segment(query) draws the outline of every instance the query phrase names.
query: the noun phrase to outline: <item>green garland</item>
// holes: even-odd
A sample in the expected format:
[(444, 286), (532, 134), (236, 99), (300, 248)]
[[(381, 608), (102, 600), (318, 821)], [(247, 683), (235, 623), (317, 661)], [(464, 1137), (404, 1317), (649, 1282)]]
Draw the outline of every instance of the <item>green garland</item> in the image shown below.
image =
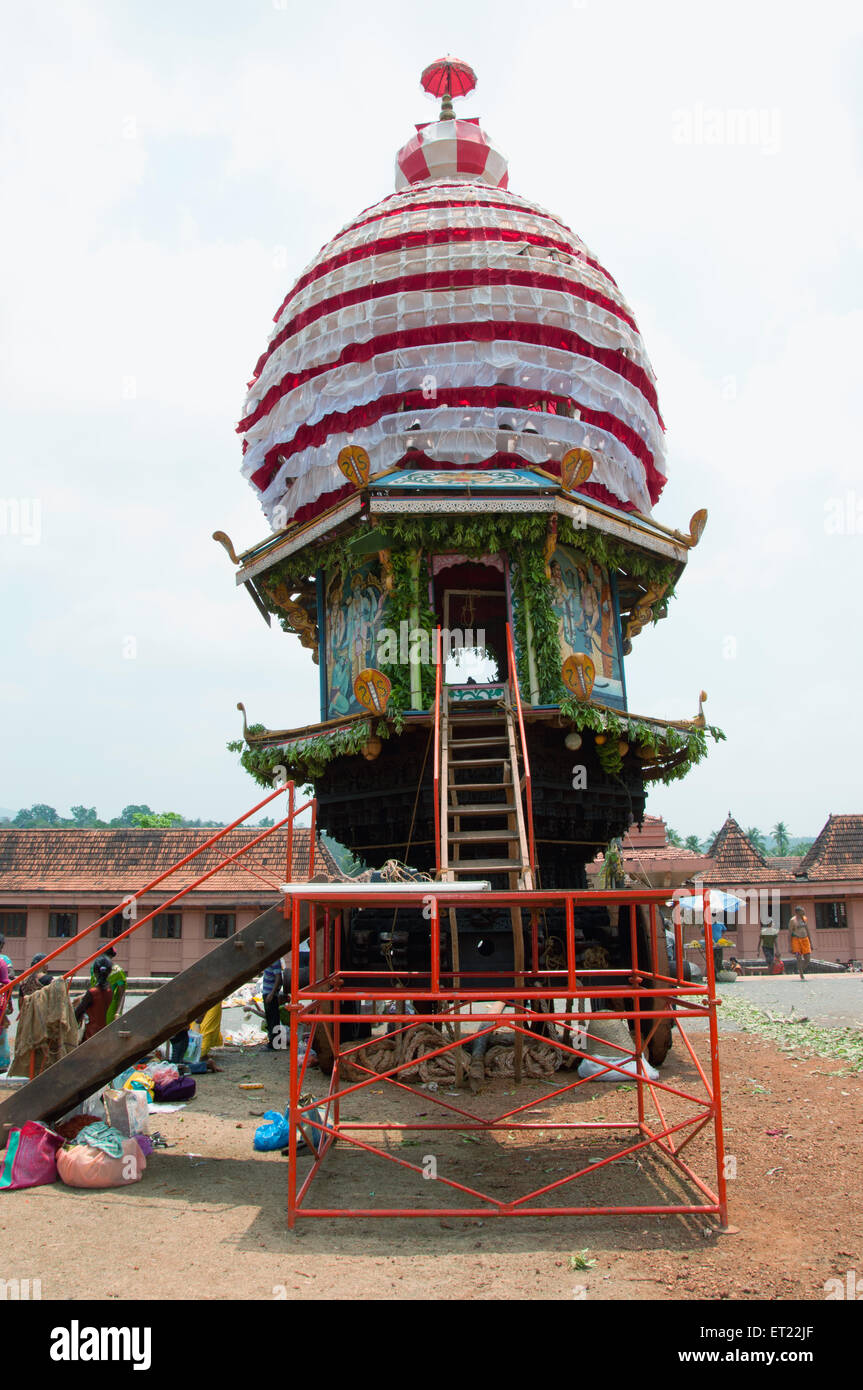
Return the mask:
[(662, 727), (624, 713), (617, 714), (578, 702), (567, 695), (560, 703), (561, 714), (579, 731), (587, 730), (608, 736), (606, 742), (595, 747), (602, 768), (611, 776), (619, 775), (624, 763), (618, 745), (620, 741), (636, 742), (657, 757), (681, 753), (685, 755), (676, 765), (662, 769), (656, 779), (666, 784), (683, 777), (708, 754), (707, 735), (716, 743), (725, 739), (725, 733), (716, 726), (679, 730), (672, 727)]
[[(373, 732), (383, 739), (389, 738), (391, 730), (399, 733), (402, 720), (379, 720), (372, 731), (372, 716), (349, 727), (299, 741), (291, 746), (246, 744), (242, 739), (227, 743), (228, 751), (239, 753), (241, 766), (262, 786), (273, 786), (277, 775), (277, 769), (284, 768), (295, 781), (314, 784), (322, 775), (327, 765), (336, 758), (360, 753)], [(253, 734), (266, 732), (263, 725), (250, 726), (248, 733)]]
[[(514, 590), (514, 622), (519, 684), (523, 691), (530, 691), (528, 624), (529, 617), (540, 704), (557, 705), (573, 727), (608, 734), (607, 742), (596, 747), (599, 760), (607, 774), (617, 776), (623, 767), (618, 740), (637, 741), (655, 754), (686, 753), (680, 764), (660, 771), (660, 780), (667, 783), (681, 777), (707, 754), (706, 733), (716, 741), (725, 737), (720, 729), (658, 732), (656, 725), (601, 711), (572, 699), (561, 682), (559, 628), (552, 601), (553, 589), (545, 571), (547, 515), (393, 517), (385, 522), (383, 544), (391, 552), (392, 586), (384, 609), (385, 623), (399, 638), (402, 622), (427, 634), (431, 652), (437, 618), (428, 600), (430, 554), (453, 550), (476, 558), (505, 551), (511, 560)], [(240, 753), (243, 766), (264, 785), (272, 784), (272, 769), (280, 765), (313, 782), (334, 757), (359, 753), (372, 728), (366, 719), (350, 729), (308, 740), (294, 748), (245, 748), (241, 741), (227, 746)], [(559, 515), (557, 543), (573, 547), (610, 572), (622, 568), (644, 583), (667, 586), (662, 599), (654, 608), (653, 623), (664, 616), (673, 593), (677, 567), (592, 528), (577, 529), (568, 518)], [(319, 545), (311, 544), (267, 570), (267, 583), (282, 581), (294, 589), (320, 568), (328, 580), (337, 567), (345, 584), (359, 558), (351, 552), (352, 532)], [(376, 731), (382, 738), (403, 728), (403, 712), (413, 706), (409, 664), (400, 662), (381, 664), (392, 685), (387, 721), (379, 721)], [(435, 669), (433, 659), (419, 668), (423, 709), (430, 709), (434, 699)], [(262, 586), (263, 601), (288, 633), (294, 630)], [(419, 578), (415, 586), (411, 561), (420, 552)]]
[[(393, 587), (388, 597), (384, 611), (385, 625), (393, 631), (396, 641), (400, 640), (402, 622), (406, 623), (409, 635), (413, 630), (426, 632), (431, 662), (420, 666), (421, 708), (428, 709), (433, 705), (435, 692), (434, 635), (437, 619), (428, 599), (429, 579), (427, 554), (419, 552), (419, 572), (415, 587), (412, 565), (416, 552), (407, 548), (392, 550), (391, 563)], [(390, 680), (392, 687), (388, 709), (399, 712), (412, 708), (414, 703), (411, 690), (411, 666), (400, 661), (395, 663), (382, 663), (380, 668)], [(417, 604), (417, 622), (413, 621), (412, 609)]]

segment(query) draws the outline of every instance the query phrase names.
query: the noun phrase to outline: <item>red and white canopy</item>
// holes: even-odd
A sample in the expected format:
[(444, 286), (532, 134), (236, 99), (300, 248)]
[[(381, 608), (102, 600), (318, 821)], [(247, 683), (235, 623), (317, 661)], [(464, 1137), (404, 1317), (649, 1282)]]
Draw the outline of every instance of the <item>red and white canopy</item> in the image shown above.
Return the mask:
[(352, 491), (338, 467), (338, 453), (348, 444), (363, 446), (370, 456), (372, 478), (407, 458), (411, 467), (540, 466), (553, 474), (573, 446), (590, 449), (595, 469), (582, 490), (620, 509), (649, 511), (665, 483), (665, 450), (654, 377), (634, 318), (614, 280), (574, 233), (551, 214), (506, 189), (506, 162), (475, 122), (452, 119), (423, 126), (397, 156), (399, 190), (349, 223), (312, 261), (280, 305), (268, 346), (256, 366), (239, 429), (244, 437), (244, 472), (276, 527), (315, 515)]

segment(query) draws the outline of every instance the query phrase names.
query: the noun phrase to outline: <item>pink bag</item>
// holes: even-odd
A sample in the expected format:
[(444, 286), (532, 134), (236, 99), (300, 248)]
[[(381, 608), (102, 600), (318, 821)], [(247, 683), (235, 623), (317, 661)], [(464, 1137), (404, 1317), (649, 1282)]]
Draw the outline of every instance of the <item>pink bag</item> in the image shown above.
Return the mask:
[(139, 1181), (146, 1166), (146, 1159), (136, 1140), (131, 1138), (123, 1140), (123, 1152), (120, 1158), (112, 1158), (101, 1150), (85, 1144), (78, 1144), (59, 1150), (56, 1165), (58, 1175), (66, 1185), (81, 1188), (101, 1188), (116, 1187)]
[(173, 1064), (168, 1063), (154, 1066), (148, 1069), (153, 1079), (155, 1088), (166, 1085), (179, 1079), (180, 1074), (177, 1066)]
[(62, 1137), (37, 1121), (27, 1121), (22, 1127), (11, 1130), (9, 1134), (5, 1159), (0, 1176), (0, 1190), (15, 1190), (56, 1182), (58, 1175), (56, 1154), (64, 1142)]

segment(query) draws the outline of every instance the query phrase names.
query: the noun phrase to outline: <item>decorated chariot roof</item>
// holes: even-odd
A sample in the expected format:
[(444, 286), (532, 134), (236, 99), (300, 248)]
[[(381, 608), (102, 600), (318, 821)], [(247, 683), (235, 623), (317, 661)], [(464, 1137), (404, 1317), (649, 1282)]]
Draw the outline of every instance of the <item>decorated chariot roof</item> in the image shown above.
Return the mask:
[(346, 448), (367, 453), (370, 479), (395, 470), (540, 469), (560, 478), (563, 458), (574, 449), (587, 450), (594, 466), (578, 491), (618, 511), (650, 512), (665, 483), (665, 448), (655, 380), (634, 316), (611, 274), (563, 221), (507, 187), (507, 161), (475, 119), (454, 118), (447, 89), (441, 119), (419, 126), (397, 155), (396, 191), (354, 217), (313, 259), (280, 303), (267, 347), (257, 362), (238, 429), (243, 437), (243, 470), (274, 529), (309, 520), (354, 493), (357, 485), (339, 464)]

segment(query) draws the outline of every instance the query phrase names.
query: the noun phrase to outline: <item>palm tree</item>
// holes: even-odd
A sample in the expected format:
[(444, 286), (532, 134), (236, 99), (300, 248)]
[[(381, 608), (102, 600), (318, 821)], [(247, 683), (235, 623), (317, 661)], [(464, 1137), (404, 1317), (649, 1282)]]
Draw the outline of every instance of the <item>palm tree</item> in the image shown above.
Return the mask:
[(787, 856), (790, 852), (790, 833), (785, 823), (780, 820), (773, 828), (771, 832), (774, 839), (777, 856)]
[(666, 833), (668, 844), (677, 847), (683, 847), (683, 840), (679, 833), (669, 827), (667, 827)]
[(751, 845), (759, 854), (764, 855), (766, 852), (766, 844), (763, 833), (756, 827), (749, 827), (746, 831), (746, 835)]
[(700, 849), (701, 847), (699, 839), (696, 834), (690, 834), (685, 841), (685, 848), (697, 854), (700, 853)]

